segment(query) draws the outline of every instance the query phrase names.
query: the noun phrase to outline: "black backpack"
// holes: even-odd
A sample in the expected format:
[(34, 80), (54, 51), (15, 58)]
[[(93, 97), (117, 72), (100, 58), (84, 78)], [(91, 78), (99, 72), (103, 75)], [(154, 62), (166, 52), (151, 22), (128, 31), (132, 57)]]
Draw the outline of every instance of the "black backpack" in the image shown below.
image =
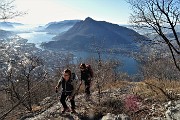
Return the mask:
[(75, 73), (71, 73), (71, 78), (72, 80), (76, 80), (76, 74)]
[(86, 68), (91, 78), (93, 78), (94, 74), (92, 68), (90, 67), (92, 66), (88, 64), (87, 66), (86, 64)]

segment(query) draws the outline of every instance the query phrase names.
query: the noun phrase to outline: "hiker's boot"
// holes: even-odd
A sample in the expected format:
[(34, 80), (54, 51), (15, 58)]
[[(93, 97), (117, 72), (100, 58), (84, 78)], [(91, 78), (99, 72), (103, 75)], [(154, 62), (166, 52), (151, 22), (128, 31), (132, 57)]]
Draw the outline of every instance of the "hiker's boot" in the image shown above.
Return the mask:
[(66, 112), (70, 112), (70, 109), (69, 108), (65, 108), (62, 110), (62, 114)]

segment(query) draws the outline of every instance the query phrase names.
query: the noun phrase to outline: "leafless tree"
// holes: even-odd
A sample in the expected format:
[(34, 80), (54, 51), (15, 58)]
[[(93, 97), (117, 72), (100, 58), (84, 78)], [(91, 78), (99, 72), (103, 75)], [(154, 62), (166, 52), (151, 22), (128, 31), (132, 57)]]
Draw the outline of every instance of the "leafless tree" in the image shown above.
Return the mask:
[[(141, 28), (144, 30), (148, 31), (153, 34), (158, 34), (160, 37), (160, 39), (156, 37), (154, 39), (149, 40), (154, 43), (158, 43), (162, 44), (165, 43), (168, 47), (172, 56), (174, 63), (177, 69), (180, 71), (180, 65), (179, 61), (180, 53), (180, 42), (177, 29), (180, 22), (180, 0), (128, 0), (128, 1), (132, 7), (133, 13), (131, 14), (130, 21), (136, 28)], [(172, 37), (170, 38), (167, 33), (172, 33)]]
[[(42, 61), (39, 58), (30, 56), (25, 59), (21, 60), (16, 64), (13, 67), (13, 65), (6, 71), (4, 75), (4, 79), (5, 79), (3, 82), (6, 89), (4, 89), (8, 94), (9, 95), (12, 102), (15, 103), (21, 99), (24, 92), (28, 92), (28, 96), (26, 100), (22, 102), (22, 105), (30, 111), (32, 110), (33, 99), (32, 92), (31, 94), (30, 90), (39, 80), (44, 79), (45, 79), (45, 75), (46, 73), (43, 67)], [(3, 79), (3, 76), (1, 76), (2, 77)]]
[[(168, 48), (162, 48), (160, 49), (156, 47), (159, 45), (152, 47), (148, 49), (148, 48), (144, 46), (145, 48), (140, 50), (145, 54), (139, 54), (136, 58), (140, 66), (140, 70), (145, 80), (151, 79), (162, 80), (171, 80), (169, 81), (175, 80), (179, 80), (180, 78), (180, 74), (178, 70), (174, 65), (173, 59), (172, 61), (171, 58), (171, 54), (168, 52), (167, 51)], [(165, 51), (167, 52), (164, 52)]]
[(4, 20), (5, 21), (9, 19), (12, 19), (16, 17), (21, 16), (27, 13), (16, 10), (16, 7), (14, 3), (15, 0), (1, 0), (0, 3), (0, 20)]
[[(22, 51), (13, 46), (19, 45), (18, 44), (17, 40), (12, 46), (10, 43), (4, 41), (1, 45), (3, 46), (0, 49), (1, 54), (0, 58), (1, 62), (0, 72), (1, 70), (0, 76), (1, 78), (0, 82), (1, 90), (0, 90), (2, 95), (6, 96), (6, 98), (4, 98), (5, 103), (4, 106), (5, 109), (1, 112), (2, 116), (2, 118), (6, 117), (12, 110), (17, 107), (22, 108), (22, 107), (28, 109), (26, 110), (32, 111), (32, 107), (35, 103), (35, 99), (37, 98), (41, 98), (38, 102), (43, 99), (42, 98), (39, 94), (35, 94), (40, 91), (39, 89), (43, 82), (42, 81), (46, 79), (46, 77), (47, 73), (43, 63), (43, 60), (38, 57), (37, 57), (30, 53), (27, 53), (27, 51)], [(17, 103), (19, 104), (17, 106), (16, 102)], [(10, 112), (6, 112), (9, 111), (11, 111)], [(11, 105), (8, 104), (10, 103)]]

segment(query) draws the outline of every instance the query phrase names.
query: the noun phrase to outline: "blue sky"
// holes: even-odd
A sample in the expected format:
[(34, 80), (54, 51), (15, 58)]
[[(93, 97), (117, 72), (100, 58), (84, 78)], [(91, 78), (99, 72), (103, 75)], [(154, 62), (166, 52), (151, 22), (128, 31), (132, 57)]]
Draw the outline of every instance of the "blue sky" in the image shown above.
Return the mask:
[(87, 17), (90, 17), (96, 20), (106, 21), (118, 24), (128, 24), (130, 13), (131, 12), (129, 6), (126, 1), (127, 0), (15, 0), (15, 4), (16, 4), (18, 10), (25, 11), (29, 14), (26, 15), (15, 19), (13, 21), (25, 23), (30, 24), (45, 24), (49, 22), (56, 21), (68, 20), (73, 19), (79, 19), (83, 20)]

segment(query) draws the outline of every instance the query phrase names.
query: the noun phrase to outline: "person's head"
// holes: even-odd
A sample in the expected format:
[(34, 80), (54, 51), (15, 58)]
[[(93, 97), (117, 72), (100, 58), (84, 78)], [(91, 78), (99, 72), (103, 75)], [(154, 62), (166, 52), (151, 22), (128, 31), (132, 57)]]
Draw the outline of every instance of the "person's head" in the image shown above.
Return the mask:
[(63, 72), (63, 77), (66, 81), (70, 79), (71, 75), (71, 71), (69, 69), (65, 69)]
[(81, 71), (84, 71), (86, 68), (86, 66), (83, 62), (80, 66)]

